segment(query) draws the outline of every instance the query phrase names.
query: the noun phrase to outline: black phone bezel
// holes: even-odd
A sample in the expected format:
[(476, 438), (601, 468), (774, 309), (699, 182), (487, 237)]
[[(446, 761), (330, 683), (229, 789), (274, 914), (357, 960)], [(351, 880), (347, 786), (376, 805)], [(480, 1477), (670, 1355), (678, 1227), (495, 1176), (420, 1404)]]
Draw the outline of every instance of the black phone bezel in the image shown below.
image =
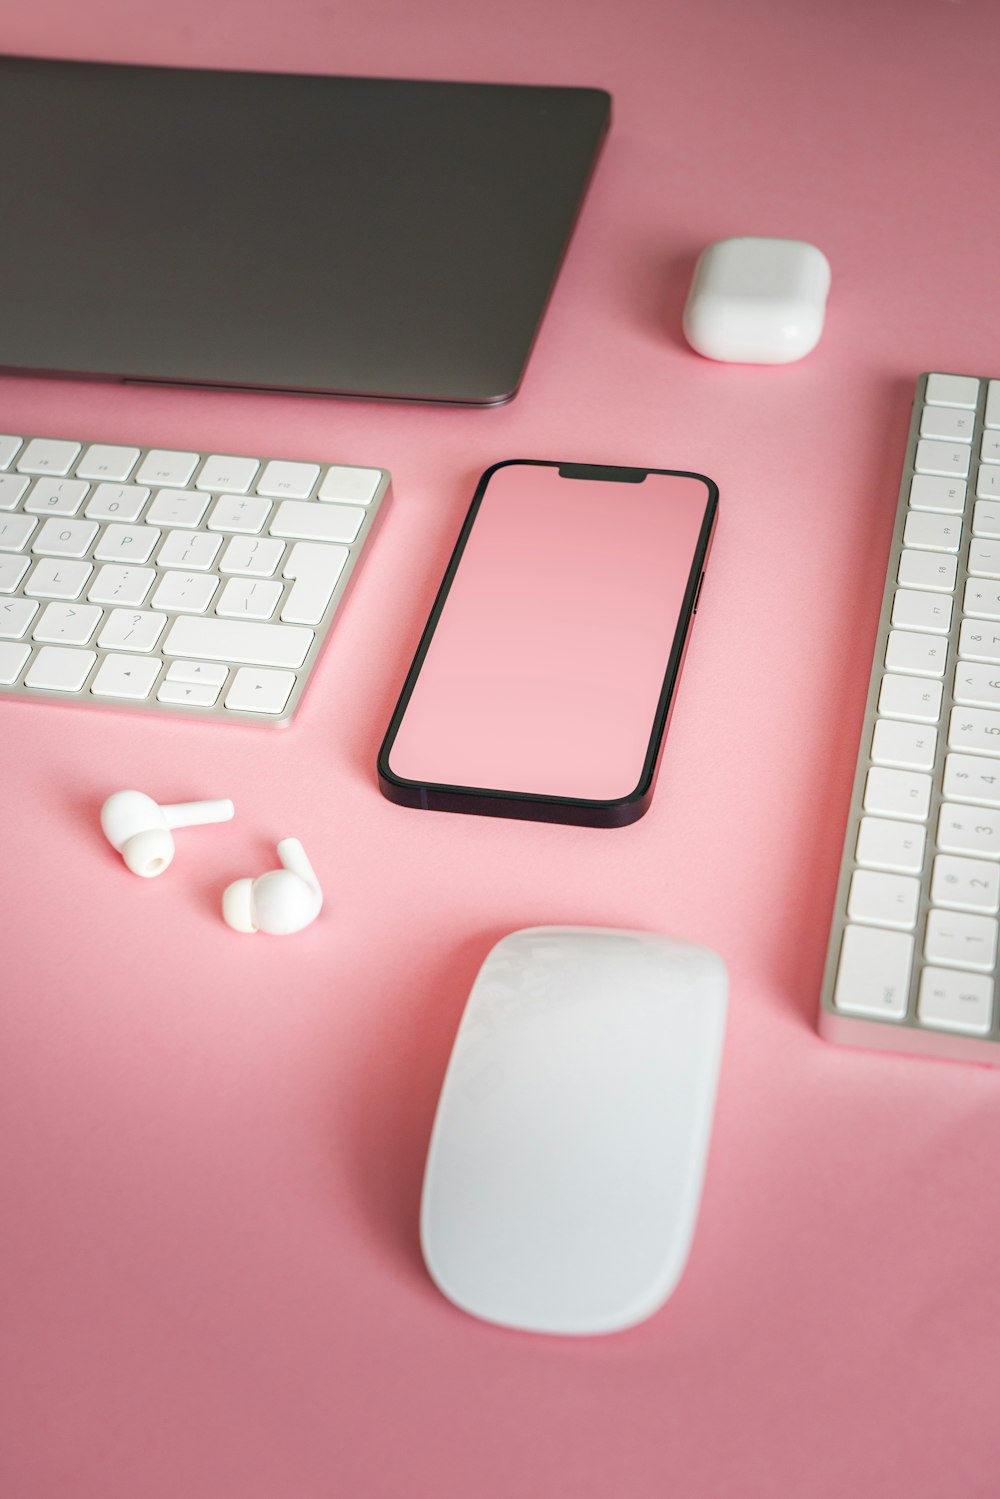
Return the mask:
[[(692, 471), (561, 462), (556, 460), (506, 459), (493, 464), (481, 475), (378, 753), (377, 768), (380, 789), (388, 800), (405, 807), (593, 827), (624, 827), (638, 820), (649, 807), (658, 771), (662, 748), (717, 518), (719, 490), (709, 477)], [(398, 776), (390, 767), (391, 751), (491, 478), (502, 468), (519, 465), (556, 468), (568, 479), (598, 479), (637, 483), (654, 474), (697, 479), (707, 486), (705, 510), (667, 663), (639, 781), (633, 791), (616, 799), (600, 800), (417, 781)]]

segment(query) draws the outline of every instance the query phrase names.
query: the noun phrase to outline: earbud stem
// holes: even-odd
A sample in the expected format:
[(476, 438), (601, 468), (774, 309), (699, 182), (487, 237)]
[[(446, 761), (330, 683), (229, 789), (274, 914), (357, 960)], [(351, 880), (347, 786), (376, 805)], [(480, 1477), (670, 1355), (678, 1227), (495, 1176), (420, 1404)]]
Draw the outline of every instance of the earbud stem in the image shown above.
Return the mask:
[(282, 866), (298, 876), (315, 889), (319, 891), (319, 883), (301, 842), (295, 838), (288, 838), (280, 841), (277, 845), (277, 855)]
[(172, 829), (227, 821), (233, 818), (235, 809), (232, 801), (227, 799), (217, 799), (186, 803), (166, 805), (160, 807), (167, 828)]

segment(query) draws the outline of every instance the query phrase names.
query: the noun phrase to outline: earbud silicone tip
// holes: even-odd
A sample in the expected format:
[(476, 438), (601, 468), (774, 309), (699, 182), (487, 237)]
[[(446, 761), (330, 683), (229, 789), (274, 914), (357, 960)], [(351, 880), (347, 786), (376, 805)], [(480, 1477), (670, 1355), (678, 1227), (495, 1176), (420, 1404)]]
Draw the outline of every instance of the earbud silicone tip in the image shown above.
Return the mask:
[(232, 929), (245, 933), (257, 932), (257, 927), (253, 920), (253, 880), (249, 878), (242, 878), (230, 884), (223, 893), (222, 906), (224, 920)]
[(122, 858), (128, 868), (141, 877), (148, 878), (161, 874), (171, 863), (174, 855), (174, 843), (169, 831), (162, 829), (152, 829), (135, 834), (126, 840), (121, 847)]

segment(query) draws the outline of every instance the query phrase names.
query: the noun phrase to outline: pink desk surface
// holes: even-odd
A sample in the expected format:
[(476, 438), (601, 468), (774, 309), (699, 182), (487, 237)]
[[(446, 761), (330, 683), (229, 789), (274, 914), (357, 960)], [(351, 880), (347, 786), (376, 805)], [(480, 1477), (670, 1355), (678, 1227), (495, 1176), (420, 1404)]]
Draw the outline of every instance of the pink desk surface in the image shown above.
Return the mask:
[[(520, 396), (508, 408), (478, 411), (2, 379), (0, 429), (386, 464), (397, 496), (298, 723), (284, 735), (1, 704), (4, 791), (0, 1296), (0, 1490), (7, 1499), (661, 1499), (976, 1499), (999, 1492), (1000, 1077), (985, 1069), (834, 1050), (816, 1038), (814, 1016), (913, 384), (923, 368), (998, 374), (996, 136), (1000, 9), (993, 2), (681, 0), (317, 3), (41, 0), (0, 13), (2, 51), (141, 62), (602, 85), (615, 95), (616, 122)], [(421, 1269), (415, 1227), (423, 1155), (450, 1043), (472, 978), (489, 945), (512, 928), (554, 921), (656, 928), (713, 945), (731, 967), (731, 1017), (703, 1209), (687, 1274), (667, 1308), (638, 1330), (605, 1340), (547, 1341), (479, 1325), (442, 1301)], [(651, 814), (633, 828), (607, 832), (408, 812), (379, 797), (374, 755), (477, 474), (509, 455), (645, 464), (708, 472), (722, 490), (718, 534)], [(812, 358), (781, 370), (715, 366), (686, 351), (677, 330), (695, 254), (706, 242), (740, 232), (801, 237), (822, 246), (835, 270), (827, 333)], [(189, 832), (167, 877), (139, 883), (100, 842), (95, 814), (110, 789), (135, 784), (166, 800), (228, 794), (239, 809), (234, 824)], [(321, 923), (288, 942), (231, 935), (217, 915), (223, 885), (266, 865), (277, 837), (304, 837), (329, 898)], [(31, 232), (6, 202), (4, 232)]]

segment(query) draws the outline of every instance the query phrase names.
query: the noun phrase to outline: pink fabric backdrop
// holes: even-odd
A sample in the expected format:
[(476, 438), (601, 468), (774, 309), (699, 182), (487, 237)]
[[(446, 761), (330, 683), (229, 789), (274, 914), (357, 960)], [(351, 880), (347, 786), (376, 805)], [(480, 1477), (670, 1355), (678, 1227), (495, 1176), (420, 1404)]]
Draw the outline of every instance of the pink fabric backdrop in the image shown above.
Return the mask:
[[(806, 6), (795, 0), (504, 0), (504, 4), (101, 0), (7, 3), (0, 14), (2, 51), (175, 64), (601, 85), (615, 95), (616, 121), (519, 398), (505, 409), (475, 411), (0, 379), (0, 429), (388, 465), (397, 496), (297, 725), (281, 734), (2, 704), (5, 855), (2, 878), (0, 1489), (10, 1499), (551, 1499), (785, 1499), (976, 1499), (997, 1493), (1000, 1076), (983, 1069), (832, 1050), (816, 1038), (814, 1016), (913, 383), (923, 368), (998, 375), (996, 147), (1000, 10), (992, 0), (851, 0)], [(477, 1324), (442, 1301), (420, 1266), (415, 1223), (423, 1154), (453, 1033), (474, 973), (493, 940), (518, 926), (562, 921), (650, 927), (711, 944), (730, 964), (732, 1011), (703, 1207), (688, 1272), (666, 1310), (628, 1335), (582, 1342), (543, 1341)], [(510, 455), (661, 466), (709, 473), (721, 486), (720, 523), (651, 814), (633, 828), (607, 832), (403, 811), (380, 798), (372, 772), (378, 743), (478, 473)], [(821, 246), (834, 269), (827, 333), (814, 356), (784, 369), (715, 366), (685, 350), (678, 321), (695, 254), (712, 239), (743, 233), (799, 236)], [(169, 800), (231, 795), (236, 822), (187, 832), (167, 877), (140, 883), (101, 842), (95, 814), (109, 790), (131, 784)], [(322, 922), (288, 942), (231, 935), (217, 917), (228, 879), (266, 866), (279, 836), (301, 835), (328, 891)], [(4, 233), (31, 232), (16, 203), (4, 202)]]

